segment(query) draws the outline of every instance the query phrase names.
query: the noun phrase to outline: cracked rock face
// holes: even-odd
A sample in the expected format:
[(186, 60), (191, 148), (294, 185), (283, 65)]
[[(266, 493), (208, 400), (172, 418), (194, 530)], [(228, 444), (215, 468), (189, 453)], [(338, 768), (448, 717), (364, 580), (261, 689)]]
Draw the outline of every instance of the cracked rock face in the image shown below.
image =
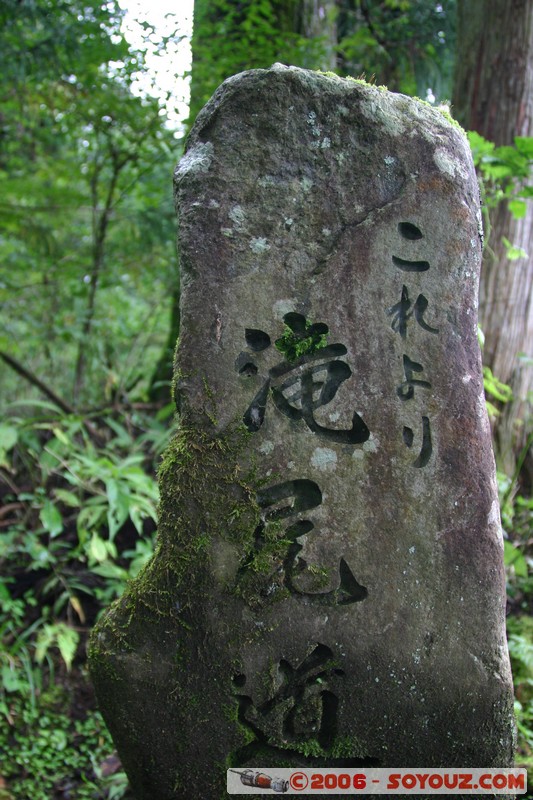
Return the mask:
[(428, 105), (360, 83), (275, 64), (275, 68), (244, 73), (225, 82), (199, 116), (175, 175), (182, 277), (182, 331), (178, 350), (176, 384), (183, 431), (161, 470), (161, 547), (148, 570), (96, 629), (92, 647), (93, 674), (103, 710), (139, 798), (186, 798), (185, 774), (201, 797), (219, 799), (225, 787), (225, 766), (504, 766), (513, 762), (512, 687), (505, 641), (502, 545), (489, 427), (485, 410), (477, 329), (477, 292), (481, 250), (477, 183), (464, 133)]

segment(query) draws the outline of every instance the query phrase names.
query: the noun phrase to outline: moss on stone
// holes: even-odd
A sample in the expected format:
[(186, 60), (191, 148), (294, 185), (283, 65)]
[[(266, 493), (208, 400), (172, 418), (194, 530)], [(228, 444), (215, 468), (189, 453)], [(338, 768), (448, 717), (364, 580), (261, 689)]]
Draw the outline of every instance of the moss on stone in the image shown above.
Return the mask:
[[(181, 603), (204, 582), (212, 537), (218, 536), (238, 544), (243, 551), (250, 548), (254, 530), (258, 523), (259, 510), (255, 499), (256, 483), (253, 470), (243, 471), (239, 458), (250, 434), (241, 426), (236, 426), (223, 435), (215, 436), (208, 430), (181, 428), (164, 454), (159, 471), (160, 499), (159, 515), (160, 519), (157, 549), (152, 559), (129, 585), (120, 601), (122, 625), (127, 628), (134, 614), (140, 605), (158, 617), (178, 617), (182, 625), (188, 624), (177, 606), (178, 595)], [(101, 627), (112, 627), (115, 635), (120, 638), (120, 626), (116, 622), (116, 613), (110, 613), (102, 619)]]
[(308, 356), (313, 354), (327, 346), (327, 334), (321, 331), (322, 326), (317, 326), (306, 321), (304, 331), (296, 331), (285, 323), (283, 335), (275, 341), (275, 346), (278, 351), (282, 353), (289, 362), (293, 363), (303, 356)]
[(366, 87), (370, 87), (377, 90), (386, 92), (389, 91), (387, 85), (378, 85), (361, 77), (357, 78), (350, 76), (340, 76), (333, 72), (329, 71), (316, 70), (316, 72), (330, 78), (333, 78), (340, 81), (349, 81)]
[(355, 736), (337, 736), (332, 744), (328, 749), (327, 753), (330, 758), (335, 759), (351, 759), (358, 758), (362, 759), (370, 757), (367, 748), (362, 742), (360, 738)]
[(452, 115), (448, 109), (442, 106), (436, 106), (436, 110), (453, 126), (462, 132), (466, 137), (466, 131), (460, 124)]
[[(255, 530), (259, 522), (259, 509), (255, 498), (258, 484), (254, 468), (243, 456), (250, 433), (237, 423), (218, 436), (204, 417), (197, 424), (181, 428), (165, 452), (159, 471), (160, 496), (160, 525), (156, 552), (151, 560), (100, 620), (93, 631), (89, 648), (90, 666), (101, 704), (128, 772), (138, 786), (143, 785), (147, 764), (140, 766), (141, 759), (132, 733), (142, 729), (141, 719), (124, 718), (122, 696), (129, 697), (131, 678), (143, 685), (146, 676), (154, 675), (153, 697), (162, 692), (160, 699), (165, 712), (192, 721), (198, 716), (205, 717), (206, 703), (189, 679), (191, 648), (195, 647), (197, 618), (213, 589), (210, 565), (212, 541), (217, 538), (232, 542), (241, 553), (251, 550)], [(250, 733), (238, 722), (236, 709), (232, 717), (233, 736), (237, 742), (248, 744)], [(166, 693), (173, 686), (180, 687), (174, 701), (180, 709), (172, 712)], [(206, 390), (208, 399), (216, 413), (214, 399)], [(169, 677), (161, 683), (157, 675), (161, 672)]]
[(457, 129), (461, 131), (466, 135), (466, 131), (462, 127), (458, 121), (454, 119), (449, 110), (446, 106), (442, 105), (438, 105), (436, 106), (431, 103), (416, 96), (413, 96), (411, 99), (433, 110), (438, 112), (447, 122)]

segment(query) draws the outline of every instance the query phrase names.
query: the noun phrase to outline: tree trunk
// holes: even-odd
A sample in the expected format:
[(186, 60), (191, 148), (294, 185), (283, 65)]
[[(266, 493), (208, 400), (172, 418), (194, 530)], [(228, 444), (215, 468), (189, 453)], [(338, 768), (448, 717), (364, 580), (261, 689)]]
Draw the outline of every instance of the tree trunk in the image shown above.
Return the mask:
[(337, 10), (335, 0), (301, 0), (302, 28), (300, 33), (308, 39), (315, 39), (320, 42), (320, 50), (318, 62), (309, 66), (315, 69), (320, 69), (324, 71), (335, 71), (337, 66), (337, 55), (336, 51), (337, 39), (337, 29), (336, 22)]
[[(458, 40), (454, 100), (455, 114), (466, 129), (474, 130), (498, 146), (513, 144), (515, 136), (533, 136), (533, 3), (529, 0), (459, 0)], [(480, 287), (480, 324), (485, 336), (484, 360), (498, 379), (512, 386), (514, 399), (504, 410), (496, 426), (497, 455), (501, 465), (509, 475), (513, 471), (516, 452), (522, 448), (527, 435), (528, 394), (533, 390), (533, 366), (518, 358), (520, 354), (532, 355), (533, 329), (533, 203), (529, 202), (525, 218), (518, 220), (512, 218), (504, 202), (497, 208), (491, 220), (490, 240), (486, 249)], [(527, 258), (511, 261), (507, 257), (503, 237), (528, 253)]]

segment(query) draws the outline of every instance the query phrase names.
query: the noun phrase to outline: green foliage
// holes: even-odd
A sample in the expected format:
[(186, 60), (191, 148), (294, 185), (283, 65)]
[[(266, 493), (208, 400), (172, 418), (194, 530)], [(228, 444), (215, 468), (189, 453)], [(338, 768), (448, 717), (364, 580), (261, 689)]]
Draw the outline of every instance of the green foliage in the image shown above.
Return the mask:
[(364, 74), (375, 79), (377, 83), (387, 85), (391, 90), (425, 98), (430, 89), (438, 102), (450, 97), (452, 84), (456, 4), (455, 0), (445, 0), (439, 3), (429, 3), (424, 0), (358, 0), (354, 2), (341, 2), (337, 23), (339, 40), (338, 47), (338, 68), (341, 74), (356, 76)]
[(508, 641), (513, 673), (515, 689), (515, 710), (518, 733), (518, 747), (517, 766), (527, 766), (530, 779), (533, 778), (533, 616), (524, 615), (508, 617)]
[(511, 387), (497, 379), (493, 374), (491, 369), (487, 366), (483, 366), (483, 374), (484, 386), (486, 397), (486, 404), (489, 416), (493, 419), (499, 416), (500, 412), (499, 408), (492, 402), (488, 399), (489, 397), (498, 402), (504, 404), (512, 400), (513, 395)]
[(35, 651), (35, 659), (38, 665), (42, 664), (51, 646), (57, 646), (63, 660), (68, 670), (70, 670), (80, 639), (78, 632), (64, 622), (55, 622), (50, 624), (46, 623), (42, 626), (37, 635)]
[[(504, 537), (504, 561), (506, 572), (506, 584), (509, 614), (507, 618), (508, 640), (512, 665), (515, 694), (515, 710), (518, 732), (518, 750), (517, 765), (527, 767), (533, 783), (533, 577), (533, 499), (530, 491), (522, 493), (520, 480), (523, 466), (533, 442), (533, 434), (528, 437), (518, 458), (514, 474), (509, 476), (498, 470), (497, 476), (502, 526)], [(512, 399), (512, 392), (509, 386), (496, 379), (488, 368), (484, 368), (484, 381), (489, 413), (493, 417), (499, 415), (499, 410), (488, 398), (500, 405)]]
[[(502, 183), (505, 187), (507, 183), (517, 179), (527, 180), (530, 178), (533, 159), (533, 137), (515, 137), (513, 146), (503, 146), (497, 147), (491, 142), (485, 139), (478, 133), (471, 131), (468, 136), (474, 159), (475, 166), (481, 169), (484, 177), (493, 182)], [(533, 187), (528, 187), (524, 196), (529, 197), (533, 195)], [(523, 204), (518, 204), (517, 208), (523, 208)], [(519, 210), (518, 216), (524, 216)]]
[[(131, 52), (120, 31), (122, 13), (117, 3), (73, 0), (5, 0), (0, 11), (0, 49), (3, 67), (0, 77), (0, 174), (3, 190), (0, 202), (0, 300), (3, 309), (0, 337), (2, 401), (16, 400), (0, 426), (1, 514), (0, 575), (0, 615), (0, 748), (11, 764), (1, 774), (17, 797), (120, 798), (127, 787), (124, 774), (105, 776), (99, 766), (113, 746), (99, 716), (68, 713), (75, 699), (65, 694), (50, 708), (50, 695), (80, 678), (87, 634), (101, 608), (116, 598), (152, 555), (157, 499), (154, 465), (169, 436), (168, 410), (135, 410), (132, 401), (144, 406), (154, 376), (146, 364), (156, 364), (167, 343), (171, 296), (178, 297), (171, 175), (180, 150), (156, 100), (131, 93), (137, 71), (143, 68), (143, 53)], [(24, 400), (29, 390), (44, 392), (48, 400)]]
[(191, 122), (223, 79), (246, 69), (267, 68), (277, 62), (314, 69), (333, 70), (344, 76), (358, 76), (365, 74), (394, 90), (424, 97), (431, 88), (439, 100), (450, 96), (455, 34), (455, 0), (444, 0), (440, 3), (429, 4), (424, 0), (361, 0), (323, 3), (311, 10), (303, 0), (246, 0), (236, 3), (231, 0), (196, 0), (193, 41)]
[(58, 796), (67, 796), (75, 800), (119, 800), (125, 796), (128, 784), (124, 773), (120, 772), (107, 776), (103, 774), (102, 766), (113, 751), (111, 738), (99, 713), (94, 712), (80, 719), (70, 720), (62, 711), (73, 699), (58, 687), (51, 687), (42, 693), (37, 704), (31, 704), (23, 692), (0, 695), (0, 713), (3, 719), (0, 728), (0, 750), (2, 754), (2, 777), (9, 782), (10, 792), (8, 796), (38, 800), (46, 800)]
[[(108, 425), (107, 440), (96, 446), (84, 427), (82, 418), (57, 413), (26, 418), (11, 417), (9, 426), (17, 431), (17, 443), (10, 449), (6, 475), (7, 488), (2, 497), (9, 514), (0, 547), (0, 566), (2, 574), (16, 576), (0, 582), (3, 633), (7, 636), (6, 658), (26, 672), (34, 649), (35, 662), (41, 665), (51, 647), (57, 647), (67, 667), (71, 668), (79, 640), (73, 621), (85, 622), (84, 598), (107, 602), (122, 592), (126, 579), (135, 575), (152, 554), (153, 532), (144, 538), (145, 525), (156, 518), (157, 488), (153, 474), (153, 461), (171, 434), (160, 422), (136, 415), (127, 420), (132, 430), (110, 418), (102, 420)], [(134, 546), (120, 553), (115, 540), (128, 524), (135, 531)], [(8, 587), (22, 574), (29, 576), (24, 582), (35, 585), (35, 590), (13, 598)], [(24, 619), (33, 621), (23, 637), (16, 636), (16, 631)], [(18, 489), (20, 483), (31, 479), (34, 490)], [(34, 612), (39, 604), (39, 616)], [(141, 423), (147, 426), (143, 433)]]
[[(42, 596), (53, 599), (54, 614), (68, 606), (83, 622), (82, 595), (92, 594), (99, 600), (108, 600), (123, 589), (124, 579), (139, 570), (151, 553), (151, 537), (146, 541), (142, 538), (148, 521), (155, 523), (158, 494), (153, 472), (153, 461), (162, 450), (171, 432), (162, 422), (135, 412), (121, 422), (110, 416), (100, 419), (98, 432), (81, 417), (62, 413), (56, 410), (55, 414), (10, 418), (9, 428), (17, 431), (17, 442), (10, 448), (7, 469), (12, 490), (5, 494), (5, 502), (14, 508), (13, 519), (5, 534), (0, 552), (0, 564), (4, 567), (45, 570), (49, 573), (42, 586)], [(57, 643), (62, 654), (66, 654), (72, 646), (64, 629), (47, 629), (41, 633), (41, 642)], [(128, 523), (138, 536), (134, 549), (128, 549), (119, 556), (116, 537)], [(85, 585), (84, 576), (86, 570), (114, 581), (104, 587)], [(30, 476), (34, 489), (30, 491), (17, 491), (19, 474)]]
[[(532, 549), (533, 513), (533, 499), (530, 491), (522, 493), (520, 487), (521, 471), (533, 442), (531, 433), (518, 457), (513, 476), (497, 473), (504, 540), (504, 561), (506, 569), (508, 605), (511, 611), (507, 619), (508, 639), (515, 692), (515, 711), (518, 733), (517, 765), (527, 767), (531, 784), (533, 780), (533, 619), (533, 553)], [(533, 137), (516, 137), (514, 147), (498, 147), (471, 131), (468, 135), (476, 167), (482, 179), (482, 190), (486, 228), (490, 232), (490, 213), (500, 202), (506, 202), (511, 213), (518, 220), (526, 215), (526, 203), (533, 195), (533, 187), (528, 185), (533, 159)], [(483, 367), (484, 383), (489, 414), (494, 419), (499, 416), (501, 406), (514, 398), (511, 388), (497, 379), (488, 367)], [(527, 257), (525, 250), (515, 247), (508, 239), (503, 238), (507, 259), (514, 260)]]
[[(533, 163), (533, 137), (515, 137), (514, 145), (497, 147), (477, 133), (472, 131), (467, 134), (476, 168), (482, 180), (482, 196), (487, 230), (490, 230), (490, 211), (503, 201), (507, 203), (507, 207), (514, 218), (521, 219), (526, 215), (527, 201), (533, 197), (533, 185), (529, 185)], [(508, 260), (516, 260), (527, 257), (527, 253), (521, 248), (517, 248), (508, 239), (503, 238)]]
[(507, 537), (504, 543), (504, 559), (507, 570), (507, 591), (509, 599), (519, 611), (531, 611), (531, 599), (533, 595), (533, 554), (531, 550), (531, 532), (533, 528), (533, 499), (513, 492), (513, 484), (509, 478), (498, 472), (498, 481), (500, 489), (501, 501), (502, 524)]
[[(116, 3), (36, 0), (23, 4), (9, 0), (4, 27), (0, 27), (0, 51), (7, 56), (0, 80), (0, 98), (2, 102), (0, 172), (3, 188), (0, 204), (0, 301), (3, 307), (0, 348), (31, 365), (47, 383), (53, 381), (56, 392), (77, 406), (123, 397), (135, 386), (145, 394), (152, 376), (141, 365), (146, 356), (155, 363), (166, 342), (170, 296), (176, 284), (174, 216), (170, 176), (179, 152), (172, 134), (166, 127), (157, 101), (132, 95), (130, 88), (142, 63), (142, 53), (130, 53), (119, 29), (121, 14)], [(21, 393), (12, 371), (3, 375), (5, 396), (14, 397)]]
[[(533, 499), (530, 492), (522, 494), (520, 481), (523, 466), (533, 443), (533, 434), (530, 434), (518, 456), (514, 474), (509, 476), (498, 470), (497, 476), (502, 525), (505, 537), (504, 546), (504, 561), (507, 571), (507, 593), (510, 601), (520, 613), (532, 611), (531, 600), (533, 596), (533, 554), (531, 550), (533, 525)], [(510, 387), (494, 378), (490, 370), (484, 368), (486, 393), (500, 404), (513, 399)], [(487, 399), (487, 405), (492, 416), (498, 416), (499, 410)]]
[(190, 118), (192, 122), (217, 87), (228, 77), (243, 70), (255, 68), (268, 68), (278, 61), (288, 64), (310, 68), (323, 67), (325, 40), (322, 36), (309, 37), (305, 35), (302, 14), (302, 4), (297, 0), (246, 0), (236, 3), (231, 0), (196, 0), (192, 44), (193, 56)]
[(518, 470), (512, 478), (498, 472), (498, 480), (503, 529), (506, 537), (504, 543), (504, 561), (506, 568), (508, 605), (511, 611), (507, 619), (508, 639), (511, 658), (515, 691), (515, 710), (518, 732), (518, 746), (517, 765), (527, 767), (533, 780), (533, 618), (532, 614), (533, 582), (533, 558), (531, 533), (533, 529), (533, 498), (524, 496), (517, 492), (517, 480), (521, 465), (519, 460)]
[(152, 555), (158, 493), (154, 476), (155, 462), (171, 435), (166, 408), (154, 417), (132, 410), (121, 418), (107, 414), (89, 421), (81, 416), (64, 414), (50, 403), (41, 402), (30, 416), (9, 415), (3, 428), (5, 486), (3, 493), (6, 526), (0, 541), (0, 574), (8, 577), (0, 578), (0, 711), (1, 723), (0, 748), (9, 755), (9, 770), (2, 772), (15, 796), (48, 799), (62, 785), (72, 781), (71, 798), (122, 798), (128, 784), (123, 773), (104, 777), (98, 765), (113, 752), (112, 744), (99, 715), (89, 714), (85, 720), (71, 719), (64, 712), (65, 695), (52, 710), (46, 704), (68, 683), (68, 674), (79, 673), (83, 645), (96, 612), (124, 591), (128, 579), (135, 576)]
[(99, 66), (113, 60), (119, 60), (128, 56), (126, 44), (122, 37), (112, 40), (109, 33), (118, 29), (122, 13), (118, 4), (113, 0), (104, 4), (73, 0), (34, 0), (22, 3), (17, 0), (3, 0), (0, 15), (3, 73), (2, 81), (21, 85), (46, 79), (55, 79), (63, 73), (75, 74), (77, 70), (97, 72)]

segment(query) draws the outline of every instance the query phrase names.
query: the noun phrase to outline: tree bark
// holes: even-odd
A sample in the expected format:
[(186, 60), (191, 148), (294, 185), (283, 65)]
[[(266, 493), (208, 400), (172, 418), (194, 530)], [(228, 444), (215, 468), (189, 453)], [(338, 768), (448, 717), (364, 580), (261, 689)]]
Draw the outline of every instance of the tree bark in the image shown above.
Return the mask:
[[(512, 145), (515, 136), (533, 136), (533, 3), (529, 0), (458, 0), (458, 39), (454, 99), (455, 114), (466, 129), (474, 130), (497, 145)], [(480, 324), (485, 336), (484, 360), (498, 379), (512, 386), (514, 399), (504, 410), (496, 425), (497, 454), (501, 466), (510, 474), (513, 470), (515, 455), (524, 445), (527, 435), (528, 394), (533, 390), (533, 366), (520, 358), (520, 354), (532, 355), (533, 331), (533, 203), (528, 203), (526, 216), (519, 220), (514, 219), (503, 202), (492, 215), (490, 238), (485, 252), (480, 289)], [(507, 257), (503, 237), (529, 253), (527, 257), (511, 262)]]
[(335, 0), (301, 0), (301, 10), (303, 23), (301, 32), (303, 36), (309, 39), (317, 39), (321, 42), (319, 62), (309, 66), (315, 69), (335, 71), (337, 66), (337, 54), (336, 50), (337, 40), (337, 33), (336, 18), (337, 12)]

